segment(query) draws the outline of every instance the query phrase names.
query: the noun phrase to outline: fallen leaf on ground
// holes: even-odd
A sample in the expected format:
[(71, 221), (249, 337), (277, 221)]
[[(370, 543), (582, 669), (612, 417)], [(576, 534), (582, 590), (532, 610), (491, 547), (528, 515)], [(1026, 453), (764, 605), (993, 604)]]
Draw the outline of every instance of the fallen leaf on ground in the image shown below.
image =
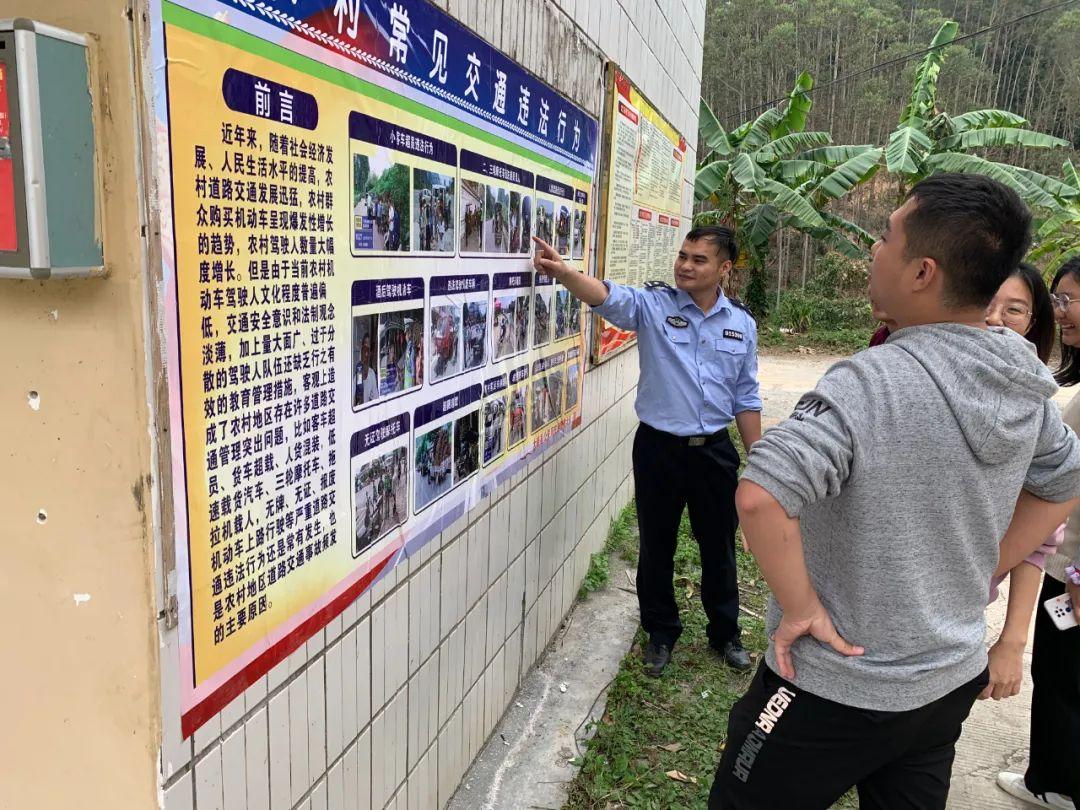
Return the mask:
[(683, 747), (681, 743), (675, 742), (670, 744), (662, 745), (658, 745), (657, 748), (666, 751), (673, 753), (680, 751)]
[(698, 781), (696, 777), (687, 775), (680, 771), (676, 770), (672, 770), (665, 773), (666, 776), (675, 781), (692, 784), (697, 784)]

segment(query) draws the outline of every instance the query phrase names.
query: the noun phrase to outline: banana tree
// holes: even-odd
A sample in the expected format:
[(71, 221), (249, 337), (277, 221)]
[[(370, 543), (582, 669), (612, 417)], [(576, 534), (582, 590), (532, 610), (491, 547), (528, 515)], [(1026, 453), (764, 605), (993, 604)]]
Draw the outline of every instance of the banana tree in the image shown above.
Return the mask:
[(1063, 180), (1056, 195), (1061, 201), (1061, 208), (1042, 221), (1037, 229), (1035, 238), (1036, 246), (1029, 256), (1031, 261), (1047, 259), (1044, 268), (1047, 275), (1052, 276), (1062, 264), (1080, 254), (1080, 174), (1070, 159), (1063, 164)]
[(1029, 128), (1027, 120), (1013, 112), (996, 109), (980, 109), (953, 116), (939, 109), (937, 93), (939, 76), (947, 54), (946, 48), (956, 37), (959, 26), (950, 20), (941, 26), (916, 72), (910, 97), (901, 114), (898, 127), (892, 132), (885, 148), (886, 169), (899, 178), (898, 196), (902, 199), (910, 187), (920, 180), (938, 171), (975, 173), (987, 175), (1014, 189), (1029, 205), (1057, 210), (1060, 182), (1043, 174), (974, 154), (974, 150), (989, 148), (1053, 148), (1070, 146), (1067, 141)]
[(763, 311), (764, 269), (772, 236), (786, 226), (810, 235), (849, 256), (863, 257), (873, 238), (857, 225), (824, 210), (826, 205), (872, 177), (879, 167), (883, 149), (867, 146), (834, 146), (829, 132), (804, 130), (812, 102), (809, 95), (814, 79), (806, 72), (799, 76), (783, 110), (774, 106), (729, 133), (724, 129), (703, 98), (700, 107), (700, 125), (703, 156), (695, 179), (695, 199), (704, 208), (696, 220), (733, 223), (750, 263), (750, 288), (760, 294), (747, 294), (751, 306)]

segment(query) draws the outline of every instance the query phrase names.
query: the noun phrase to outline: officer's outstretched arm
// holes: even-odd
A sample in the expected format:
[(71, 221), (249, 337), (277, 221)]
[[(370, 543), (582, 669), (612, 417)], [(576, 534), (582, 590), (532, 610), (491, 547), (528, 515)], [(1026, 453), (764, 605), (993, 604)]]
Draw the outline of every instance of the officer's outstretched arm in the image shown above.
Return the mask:
[(533, 261), (534, 267), (537, 271), (555, 279), (580, 300), (590, 306), (599, 306), (607, 300), (608, 290), (602, 281), (572, 268), (563, 261), (556, 250), (550, 245), (537, 237), (532, 237), (537, 249)]

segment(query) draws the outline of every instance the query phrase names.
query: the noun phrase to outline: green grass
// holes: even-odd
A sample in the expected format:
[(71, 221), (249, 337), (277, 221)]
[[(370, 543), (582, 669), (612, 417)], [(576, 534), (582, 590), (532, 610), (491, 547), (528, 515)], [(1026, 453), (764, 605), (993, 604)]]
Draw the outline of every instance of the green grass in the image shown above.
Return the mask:
[[(685, 627), (670, 664), (659, 680), (644, 675), (641, 655), (647, 639), (640, 629), (608, 692), (605, 712), (579, 763), (580, 771), (571, 783), (566, 807), (570, 810), (613, 810), (619, 808), (704, 808), (725, 740), (728, 711), (749, 685), (754, 672), (740, 673), (727, 667), (709, 647), (705, 633), (706, 619), (700, 601), (700, 554), (690, 528), (686, 514), (680, 526), (675, 562), (676, 597)], [(769, 591), (752, 556), (742, 551), (741, 536), (737, 540), (737, 560), (742, 605), (749, 611), (740, 616), (744, 643), (756, 666), (767, 647), (763, 618)], [(613, 522), (605, 551), (636, 557), (636, 514), (631, 505)], [(676, 770), (697, 782), (679, 782), (665, 775)], [(858, 807), (852, 798), (846, 797), (837, 807)], [(744, 457), (741, 446), (734, 431), (735, 443)]]
[(591, 555), (588, 569), (578, 593), (578, 599), (582, 600), (587, 599), (588, 595), (604, 587), (608, 584), (610, 577), (609, 556), (604, 550)]
[[(706, 619), (700, 603), (700, 555), (684, 515), (676, 556), (676, 594), (685, 627), (671, 663), (660, 680), (643, 674), (641, 656), (646, 637), (640, 630), (608, 693), (606, 711), (582, 761), (580, 772), (571, 785), (566, 808), (651, 807), (705, 807), (713, 774), (722, 749), (730, 707), (747, 688), (753, 673), (738, 673), (726, 667), (709, 647), (705, 632)], [(744, 605), (763, 617), (767, 592), (751, 557), (739, 551), (739, 566)], [(745, 614), (742, 618), (744, 643), (757, 659), (766, 644), (763, 621)], [(664, 775), (674, 769), (697, 779), (697, 784), (680, 783)], [(683, 748), (674, 752), (661, 748), (678, 742)]]
[(615, 554), (628, 563), (636, 566), (638, 555), (638, 543), (636, 505), (632, 502), (626, 506), (612, 523), (604, 548), (608, 554)]
[(591, 555), (589, 567), (578, 593), (578, 600), (585, 600), (592, 593), (606, 586), (610, 580), (610, 556), (615, 555), (631, 565), (635, 565), (637, 560), (636, 508), (632, 502), (626, 506), (612, 522), (603, 549)]
[(828, 352), (850, 353), (867, 347), (870, 338), (875, 330), (870, 328), (811, 329), (805, 333), (793, 334), (782, 333), (776, 326), (767, 323), (758, 333), (759, 345), (766, 348), (790, 351), (797, 351), (802, 347)]

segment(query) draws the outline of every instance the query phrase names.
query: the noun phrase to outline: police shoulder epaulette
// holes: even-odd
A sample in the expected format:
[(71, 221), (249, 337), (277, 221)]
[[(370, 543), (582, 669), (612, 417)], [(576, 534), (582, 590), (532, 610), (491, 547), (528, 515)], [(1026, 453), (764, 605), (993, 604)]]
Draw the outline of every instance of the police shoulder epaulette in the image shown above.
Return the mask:
[(674, 291), (673, 287), (667, 283), (661, 280), (650, 280), (645, 282), (644, 288), (651, 290), (662, 289), (670, 291)]
[(754, 319), (753, 313), (749, 309), (743, 302), (737, 298), (728, 296), (730, 297), (728, 299), (732, 305), (742, 310), (750, 317)]

